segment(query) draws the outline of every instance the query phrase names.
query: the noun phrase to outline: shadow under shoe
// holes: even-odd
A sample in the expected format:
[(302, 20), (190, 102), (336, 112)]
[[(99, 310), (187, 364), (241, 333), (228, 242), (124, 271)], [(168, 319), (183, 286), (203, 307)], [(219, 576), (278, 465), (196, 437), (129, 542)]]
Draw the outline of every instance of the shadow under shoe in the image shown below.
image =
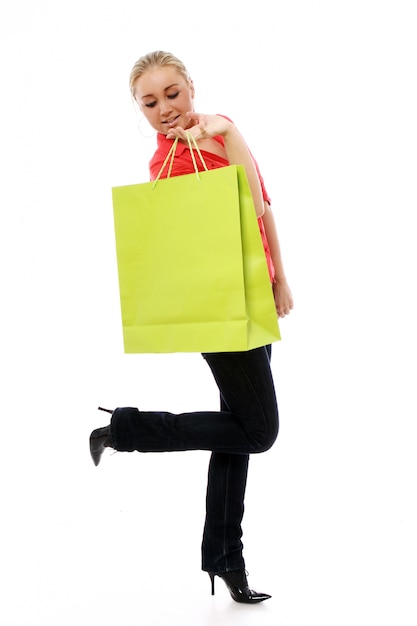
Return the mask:
[(213, 573), (209, 572), (212, 588), (212, 595), (214, 595), (214, 579), (216, 575), (224, 581), (234, 601), (241, 603), (259, 603), (272, 597), (268, 594), (260, 593), (250, 589), (247, 580), (246, 571), (242, 569), (243, 570), (237, 570), (226, 572)]
[[(112, 447), (110, 437), (110, 426), (106, 426), (95, 430), (91, 433), (89, 442), (90, 446), (90, 453), (92, 458), (95, 466), (98, 466), (105, 448)], [(113, 411), (99, 407), (99, 411), (100, 410), (113, 414)]]

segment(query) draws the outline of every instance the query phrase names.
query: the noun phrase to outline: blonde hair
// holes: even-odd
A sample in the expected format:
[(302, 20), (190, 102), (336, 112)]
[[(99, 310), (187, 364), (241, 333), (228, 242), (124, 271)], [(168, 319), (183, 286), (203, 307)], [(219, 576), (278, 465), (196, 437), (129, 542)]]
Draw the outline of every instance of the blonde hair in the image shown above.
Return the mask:
[(134, 97), (134, 87), (137, 80), (146, 72), (152, 69), (165, 66), (174, 66), (187, 82), (191, 81), (190, 76), (184, 64), (176, 57), (172, 53), (161, 51), (154, 51), (143, 56), (135, 63), (131, 71), (129, 81), (130, 89), (133, 99)]

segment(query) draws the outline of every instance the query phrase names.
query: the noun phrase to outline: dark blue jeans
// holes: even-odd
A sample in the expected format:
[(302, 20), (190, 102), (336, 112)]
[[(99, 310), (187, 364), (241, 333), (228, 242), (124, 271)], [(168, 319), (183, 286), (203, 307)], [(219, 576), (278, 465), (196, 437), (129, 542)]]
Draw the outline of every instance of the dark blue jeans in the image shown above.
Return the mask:
[(209, 469), (206, 506), (207, 510), (202, 547), (202, 567), (204, 571), (219, 572), (244, 568), (241, 522), (243, 513), (249, 454), (265, 452), (273, 445), (278, 433), (278, 411), (270, 364), (270, 345), (245, 352), (221, 353), (207, 353), (203, 355), (211, 369), (220, 391), (221, 403), (220, 411), (205, 411), (180, 414), (140, 411), (132, 407), (118, 408), (113, 412), (111, 423), (111, 434), (112, 446), (119, 451), (159, 452), (197, 450), (208, 450), (212, 452)]

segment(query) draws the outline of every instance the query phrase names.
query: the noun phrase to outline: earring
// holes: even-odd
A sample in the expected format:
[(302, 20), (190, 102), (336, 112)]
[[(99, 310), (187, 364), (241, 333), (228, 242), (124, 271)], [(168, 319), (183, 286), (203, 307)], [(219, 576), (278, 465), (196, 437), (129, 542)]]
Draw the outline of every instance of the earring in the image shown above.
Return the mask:
[[(143, 115), (139, 120), (138, 124), (138, 128), (141, 135), (145, 138), (152, 138), (156, 133), (156, 132), (147, 122), (147, 133), (143, 132), (142, 125), (143, 123), (146, 118)], [(151, 131), (152, 128), (152, 133)]]

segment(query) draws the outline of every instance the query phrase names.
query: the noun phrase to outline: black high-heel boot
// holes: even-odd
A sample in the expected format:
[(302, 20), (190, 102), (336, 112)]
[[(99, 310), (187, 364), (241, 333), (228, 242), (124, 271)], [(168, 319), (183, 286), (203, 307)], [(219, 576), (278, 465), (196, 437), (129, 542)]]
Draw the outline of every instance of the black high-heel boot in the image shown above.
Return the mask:
[(215, 576), (221, 577), (225, 583), (229, 591), (231, 596), (236, 602), (245, 603), (257, 603), (271, 598), (271, 596), (264, 593), (259, 593), (249, 588), (245, 570), (241, 569), (227, 572), (222, 572), (216, 573), (208, 572), (211, 582), (211, 592), (213, 596), (215, 592), (214, 585), (214, 580)]
[[(91, 433), (89, 442), (90, 446), (90, 453), (92, 458), (95, 465), (98, 466), (102, 455), (106, 447), (111, 447), (110, 434), (110, 426), (106, 426), (95, 430)], [(111, 410), (100, 407), (98, 409), (112, 414), (114, 412)]]

